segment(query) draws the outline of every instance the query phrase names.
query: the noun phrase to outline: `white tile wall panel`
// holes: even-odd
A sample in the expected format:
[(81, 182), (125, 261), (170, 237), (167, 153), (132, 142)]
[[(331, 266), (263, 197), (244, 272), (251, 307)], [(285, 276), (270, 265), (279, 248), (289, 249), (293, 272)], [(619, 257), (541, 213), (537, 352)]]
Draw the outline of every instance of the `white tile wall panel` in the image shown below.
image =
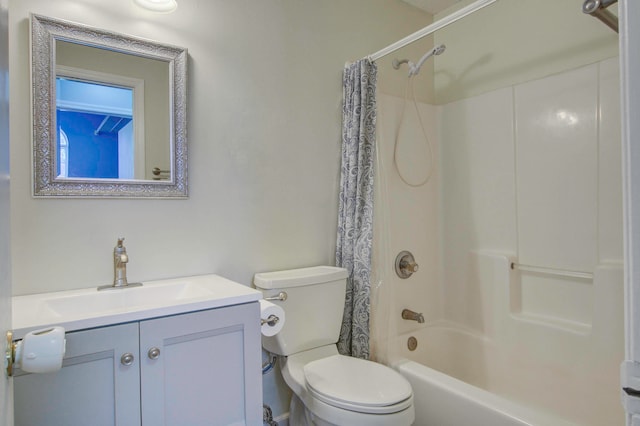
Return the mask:
[(596, 262), (598, 157), (597, 130), (598, 69), (597, 64), (520, 85), (515, 88), (516, 151), (518, 250), (521, 263), (569, 270), (592, 271)]

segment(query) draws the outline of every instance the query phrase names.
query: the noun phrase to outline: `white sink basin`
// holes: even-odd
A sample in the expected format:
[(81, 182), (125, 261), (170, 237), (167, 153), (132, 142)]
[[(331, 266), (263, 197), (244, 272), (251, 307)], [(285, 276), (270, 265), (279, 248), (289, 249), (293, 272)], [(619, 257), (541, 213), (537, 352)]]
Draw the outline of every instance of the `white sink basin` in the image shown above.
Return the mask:
[(69, 315), (83, 315), (89, 313), (117, 311), (124, 309), (130, 310), (139, 307), (172, 304), (188, 299), (195, 299), (214, 295), (213, 290), (202, 283), (184, 282), (179, 281), (169, 284), (145, 285), (141, 287), (122, 288), (102, 291), (93, 291), (89, 293), (54, 297), (43, 301), (44, 307), (50, 309), (54, 314), (62, 316)]
[(156, 317), (257, 301), (261, 298), (261, 293), (256, 290), (216, 275), (200, 276), (145, 282), (143, 286), (99, 291), (94, 288), (14, 297), (12, 303), (14, 336), (18, 339), (31, 330), (54, 325), (61, 325), (68, 331), (90, 328)]

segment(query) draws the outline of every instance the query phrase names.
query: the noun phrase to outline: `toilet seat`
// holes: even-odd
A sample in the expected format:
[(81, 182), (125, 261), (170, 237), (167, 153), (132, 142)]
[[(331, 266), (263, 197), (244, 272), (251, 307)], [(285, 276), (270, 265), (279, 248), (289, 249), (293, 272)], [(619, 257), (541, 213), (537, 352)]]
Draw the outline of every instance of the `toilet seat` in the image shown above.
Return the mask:
[(375, 414), (386, 414), (398, 412), (406, 409), (412, 405), (412, 389), (407, 380), (395, 371), (383, 365), (370, 361), (336, 354), (331, 356), (313, 361), (305, 365), (303, 369), (307, 388), (314, 397), (332, 406), (356, 412)]
[[(407, 426), (413, 424), (415, 417), (413, 402), (413, 394), (409, 382), (396, 371), (386, 366), (361, 359), (339, 355), (335, 345), (327, 345), (298, 353), (282, 358), (281, 371), (286, 384), (301, 401), (307, 416), (312, 418), (314, 422), (306, 422), (299, 418), (300, 412), (295, 412), (293, 401), (290, 415), (299, 420), (296, 424), (304, 425), (393, 426)], [(382, 381), (383, 396), (373, 397), (373, 376), (378, 383)], [(358, 389), (366, 388), (367, 397), (357, 394), (361, 390), (354, 390), (354, 386)], [(385, 373), (371, 372), (378, 370), (389, 372), (388, 383), (384, 379)], [(332, 370), (333, 362), (338, 364), (333, 373), (329, 370), (326, 376), (324, 369)], [(343, 385), (335, 384), (335, 380), (343, 381)], [(404, 388), (397, 381), (405, 383), (408, 388)], [(358, 376), (352, 372), (357, 370), (361, 372)], [(392, 388), (399, 392), (386, 392)]]

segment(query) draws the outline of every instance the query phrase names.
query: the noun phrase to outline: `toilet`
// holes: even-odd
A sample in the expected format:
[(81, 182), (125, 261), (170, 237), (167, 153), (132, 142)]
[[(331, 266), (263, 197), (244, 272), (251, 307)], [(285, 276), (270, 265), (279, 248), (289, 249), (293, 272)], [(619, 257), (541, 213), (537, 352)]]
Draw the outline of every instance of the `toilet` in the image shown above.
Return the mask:
[(286, 318), (282, 330), (276, 335), (262, 338), (262, 345), (267, 351), (281, 356), (281, 367), (283, 378), (294, 394), (291, 402), (289, 424), (297, 426), (410, 426), (414, 420), (413, 393), (409, 382), (393, 369), (371, 361), (340, 355), (336, 346), (340, 331), (344, 309), (347, 273), (343, 268), (319, 266), (315, 267), (255, 274), (253, 285), (262, 292), (263, 296), (284, 309)]

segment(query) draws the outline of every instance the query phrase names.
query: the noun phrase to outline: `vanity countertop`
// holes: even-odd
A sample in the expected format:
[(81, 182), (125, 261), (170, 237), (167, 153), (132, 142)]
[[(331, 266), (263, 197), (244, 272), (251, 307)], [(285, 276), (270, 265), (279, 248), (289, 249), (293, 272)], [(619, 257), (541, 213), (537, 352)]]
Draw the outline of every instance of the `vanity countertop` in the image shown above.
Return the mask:
[(12, 315), (14, 339), (21, 339), (27, 332), (51, 326), (63, 326), (67, 332), (183, 313), (253, 302), (262, 298), (261, 292), (217, 275), (211, 274), (198, 276), (143, 282), (144, 286), (100, 291), (95, 288), (19, 296), (12, 297)]

